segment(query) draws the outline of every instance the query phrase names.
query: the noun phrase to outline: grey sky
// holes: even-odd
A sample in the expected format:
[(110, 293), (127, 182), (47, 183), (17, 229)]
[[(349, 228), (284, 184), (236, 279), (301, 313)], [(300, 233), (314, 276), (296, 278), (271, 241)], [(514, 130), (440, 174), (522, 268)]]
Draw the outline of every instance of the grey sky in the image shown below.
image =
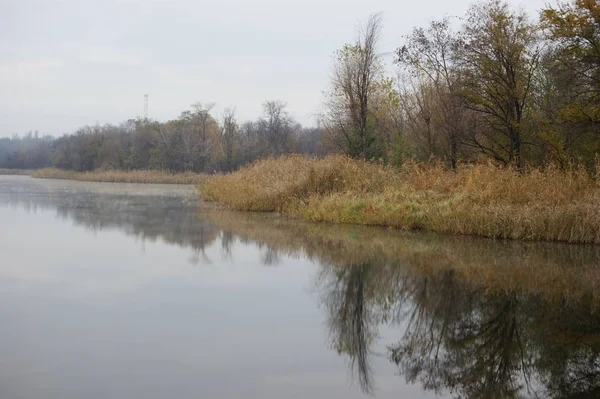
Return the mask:
[[(322, 91), (327, 88), (333, 51), (354, 39), (357, 26), (372, 12), (383, 12), (384, 28), (380, 51), (393, 51), (410, 29), (446, 15), (463, 15), (472, 0), (253, 0), (173, 1), (0, 0), (0, 137), (33, 130), (56, 135), (71, 131), (84, 124), (117, 123), (143, 113), (143, 93), (149, 93), (149, 116), (161, 120), (173, 119), (195, 102), (215, 102), (217, 115), (227, 106), (235, 106), (241, 119), (255, 118), (261, 111), (261, 101), (277, 99), (288, 102), (288, 111), (302, 123), (312, 124), (322, 101)], [(509, 0), (511, 4), (523, 7), (534, 17), (546, 0)]]

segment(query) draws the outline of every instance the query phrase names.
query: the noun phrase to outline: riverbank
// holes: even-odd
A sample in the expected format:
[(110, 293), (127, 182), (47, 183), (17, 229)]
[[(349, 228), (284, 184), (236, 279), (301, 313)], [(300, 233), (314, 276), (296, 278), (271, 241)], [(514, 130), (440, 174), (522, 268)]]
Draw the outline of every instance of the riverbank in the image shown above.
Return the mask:
[(299, 156), (281, 158), (264, 160), (230, 174), (209, 177), (199, 186), (200, 196), (205, 200), (218, 202), (234, 210), (277, 212), (312, 221), (382, 226), (410, 230), (425, 230), (449, 234), (472, 235), (505, 239), (558, 241), (574, 243), (600, 243), (600, 184), (582, 169), (565, 172), (550, 168), (520, 174), (512, 170), (489, 165), (463, 166), (453, 173), (440, 166), (407, 164), (400, 170), (354, 160), (341, 156), (330, 156), (323, 159), (310, 159)]
[(197, 173), (170, 173), (162, 171), (148, 171), (144, 170), (122, 171), (102, 171), (78, 172), (49, 168), (30, 171), (30, 175), (35, 178), (52, 179), (59, 179), (83, 181), (108, 182), (133, 183), (173, 184), (201, 184), (205, 179), (205, 175)]

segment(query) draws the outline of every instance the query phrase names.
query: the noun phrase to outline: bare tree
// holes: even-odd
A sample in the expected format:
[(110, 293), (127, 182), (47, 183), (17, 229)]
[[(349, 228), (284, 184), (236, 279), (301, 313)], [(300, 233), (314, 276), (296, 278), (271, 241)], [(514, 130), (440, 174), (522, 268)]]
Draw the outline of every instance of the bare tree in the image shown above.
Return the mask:
[(356, 82), (355, 81), (359, 104), (359, 114), (358, 123), (362, 155), (366, 160), (367, 154), (367, 134), (369, 110), (369, 97), (373, 81), (376, 77), (378, 56), (376, 53), (376, 48), (379, 38), (381, 30), (381, 20), (380, 15), (372, 15), (368, 20), (366, 25), (359, 40), (361, 47), (358, 59)]
[(239, 130), (236, 118), (236, 112), (235, 108), (227, 108), (224, 112), (221, 119), (221, 124), (219, 129), (221, 150), (224, 157), (224, 170), (229, 171), (234, 167), (234, 158), (236, 154), (237, 147), (239, 140)]
[(383, 78), (380, 57), (377, 52), (377, 46), (381, 30), (381, 20), (380, 15), (376, 14), (370, 16), (363, 28), (360, 29), (357, 41), (352, 45), (346, 45), (337, 53), (336, 62), (333, 69), (332, 88), (326, 105), (327, 111), (323, 118), (324, 125), (344, 142), (346, 151), (349, 155), (359, 158), (367, 159), (372, 157), (371, 147), (375, 140), (370, 124), (373, 114), (370, 103), (375, 91), (381, 88), (377, 83)]
[(248, 163), (260, 157), (260, 156), (264, 150), (264, 147), (261, 142), (262, 138), (259, 131), (259, 127), (257, 123), (253, 121), (247, 121), (242, 124), (239, 129), (240, 137), (240, 146), (244, 150), (240, 155), (242, 163)]
[(196, 103), (192, 105), (191, 118), (191, 122), (193, 126), (194, 140), (189, 145), (188, 150), (193, 152), (192, 155), (193, 171), (205, 171), (207, 165), (214, 148), (212, 138), (212, 134), (215, 129), (216, 124), (211, 114), (211, 112), (215, 105), (214, 103)]
[(162, 123), (156, 122), (152, 122), (150, 125), (155, 133), (154, 140), (154, 146), (160, 150), (152, 155), (151, 164), (154, 168), (167, 169), (171, 172), (181, 171), (183, 168), (182, 155), (180, 148), (181, 135), (177, 134), (177, 131), (174, 127), (173, 122)]
[(290, 149), (296, 123), (285, 110), (286, 104), (280, 101), (265, 101), (263, 105), (264, 118), (260, 122), (263, 133), (267, 141), (270, 151), (277, 155), (286, 152)]

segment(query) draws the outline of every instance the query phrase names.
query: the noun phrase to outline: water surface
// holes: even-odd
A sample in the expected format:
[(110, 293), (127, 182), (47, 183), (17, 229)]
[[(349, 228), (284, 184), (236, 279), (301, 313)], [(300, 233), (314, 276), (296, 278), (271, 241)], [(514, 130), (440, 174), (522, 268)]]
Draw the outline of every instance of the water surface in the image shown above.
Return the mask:
[(384, 229), (309, 224), (265, 215), (227, 212), (201, 205), (192, 186), (87, 183), (0, 176), (0, 398), (269, 398), (528, 397), (600, 397), (600, 261), (600, 251), (594, 246), (510, 242), (398, 232)]

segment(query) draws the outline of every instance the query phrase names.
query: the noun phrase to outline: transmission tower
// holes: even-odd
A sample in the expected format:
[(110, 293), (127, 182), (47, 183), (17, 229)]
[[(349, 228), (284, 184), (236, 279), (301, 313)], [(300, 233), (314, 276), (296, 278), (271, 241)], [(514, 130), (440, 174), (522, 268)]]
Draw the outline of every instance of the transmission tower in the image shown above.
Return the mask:
[(146, 119), (147, 121), (148, 115), (148, 94), (144, 94), (144, 119)]

